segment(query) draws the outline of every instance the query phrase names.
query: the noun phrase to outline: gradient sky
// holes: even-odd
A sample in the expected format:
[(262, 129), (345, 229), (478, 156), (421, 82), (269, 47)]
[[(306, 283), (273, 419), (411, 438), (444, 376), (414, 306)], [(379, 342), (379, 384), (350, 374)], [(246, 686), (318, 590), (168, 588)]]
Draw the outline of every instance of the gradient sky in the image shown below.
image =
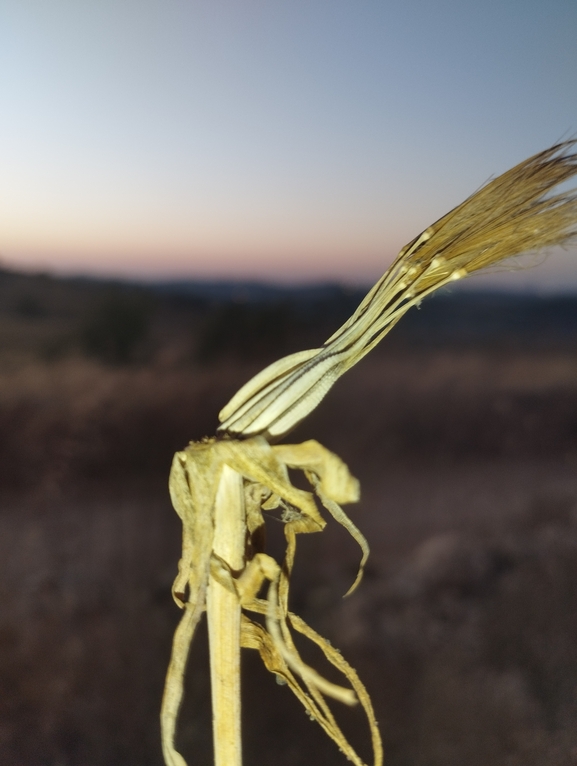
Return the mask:
[[(61, 272), (152, 277), (237, 277), (298, 282), (325, 277), (359, 283), (377, 278), (401, 246), (489, 178), (565, 136), (577, 134), (577, 1), (563, 0), (274, 0), (0, 0), (0, 256), (5, 265)], [(577, 287), (577, 251), (551, 257), (540, 268), (499, 277), (499, 284)]]

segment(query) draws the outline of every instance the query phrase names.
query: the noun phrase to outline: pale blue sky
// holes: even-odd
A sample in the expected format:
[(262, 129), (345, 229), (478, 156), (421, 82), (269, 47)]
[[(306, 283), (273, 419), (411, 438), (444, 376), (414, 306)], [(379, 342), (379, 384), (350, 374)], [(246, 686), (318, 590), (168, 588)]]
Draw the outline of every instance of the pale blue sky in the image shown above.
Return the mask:
[[(9, 266), (47, 268), (68, 273), (94, 273), (138, 276), (237, 277), (300, 281), (327, 277), (362, 283), (378, 276), (403, 244), (478, 187), (482, 182), (562, 137), (577, 133), (577, 2), (573, 0), (495, 0), (472, 3), (461, 0), (302, 0), (0, 0), (0, 254)], [(530, 271), (504, 277), (516, 284), (577, 284), (577, 251)]]

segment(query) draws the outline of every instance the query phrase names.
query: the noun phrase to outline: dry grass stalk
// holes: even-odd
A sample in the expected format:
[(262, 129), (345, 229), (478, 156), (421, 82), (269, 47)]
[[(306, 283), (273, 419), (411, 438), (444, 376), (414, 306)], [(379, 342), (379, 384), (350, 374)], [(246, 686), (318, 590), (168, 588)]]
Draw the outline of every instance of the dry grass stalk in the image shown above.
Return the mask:
[(566, 141), (537, 154), (491, 181), (405, 246), (385, 274), (370, 291), (350, 319), (318, 349), (307, 350), (284, 358), (269, 366), (240, 389), (220, 413), (220, 432), (238, 436), (262, 434), (277, 438), (285, 434), (315, 408), (339, 377), (368, 353), (399, 320), (406, 311), (439, 288), (510, 257), (570, 243), (577, 236), (577, 196), (575, 192), (551, 194), (552, 189), (577, 174), (576, 141)]
[[(327, 524), (319, 512), (312, 493), (295, 488), (290, 482), (287, 468), (303, 470), (323, 507), (356, 538), (362, 549), (361, 570), (353, 586), (357, 584), (369, 551), (366, 541), (339, 505), (359, 499), (359, 486), (342, 461), (313, 440), (299, 445), (270, 446), (262, 436), (242, 441), (206, 439), (175, 455), (170, 480), (171, 499), (183, 522), (183, 552), (173, 590), (174, 598), (184, 612), (174, 638), (161, 715), (163, 751), (167, 766), (185, 766), (185, 762), (174, 746), (177, 716), (182, 697), (186, 661), (196, 625), (203, 611), (208, 609), (211, 650), (211, 670), (216, 763), (220, 766), (240, 764), (240, 682), (238, 653), (241, 646), (258, 650), (267, 668), (287, 683), (309, 713), (356, 766), (364, 766), (342, 733), (324, 698), (331, 697), (349, 705), (360, 702), (366, 713), (373, 741), (375, 766), (382, 764), (382, 749), (370, 698), (352, 667), (327, 642), (288, 609), (290, 578), (295, 557), (297, 535), (321, 531)], [(302, 660), (291, 636), (291, 627), (318, 645), (329, 662), (344, 675), (352, 689), (327, 681)], [(265, 522), (263, 512), (280, 511), (288, 547), (282, 566), (262, 551), (259, 542)], [(265, 581), (269, 583), (266, 600), (257, 596)], [(248, 616), (247, 612), (264, 616), (264, 624)]]
[[(236, 592), (226, 587), (211, 574), (207, 595), (207, 613), (209, 637), (213, 723), (214, 757), (215, 766), (242, 766), (241, 735), (240, 640), (241, 622), (241, 606)], [(232, 571), (242, 572), (245, 562), (246, 524), (242, 476), (224, 464), (222, 471), (214, 507), (214, 528), (213, 553), (227, 562)]]
[[(267, 440), (285, 435), (321, 401), (337, 378), (373, 348), (409, 308), (440, 287), (512, 256), (568, 243), (577, 235), (577, 194), (550, 194), (557, 185), (577, 174), (576, 141), (567, 141), (535, 155), (487, 184), (407, 245), (347, 322), (321, 348), (300, 352), (277, 361), (246, 384), (220, 412), (220, 437), (193, 444), (175, 456), (170, 481), (172, 501), (183, 522), (183, 552), (172, 594), (185, 613), (175, 635), (161, 713), (163, 750), (167, 766), (186, 766), (183, 758), (174, 748), (174, 736), (190, 642), (208, 599), (216, 766), (241, 766), (239, 651), (241, 646), (258, 650), (267, 668), (287, 683), (309, 713), (356, 766), (364, 764), (343, 736), (324, 697), (332, 697), (350, 705), (358, 701), (364, 706), (372, 738), (375, 766), (382, 764), (382, 747), (370, 699), (355, 672), (332, 646), (288, 609), (290, 579), (298, 534), (322, 531), (325, 525), (313, 497), (359, 542), (363, 553), (360, 569), (351, 591), (359, 582), (368, 554), (367, 542), (339, 505), (358, 500), (359, 486), (340, 459), (313, 441), (298, 445), (271, 446)], [(319, 645), (326, 658), (345, 676), (352, 689), (328, 682), (303, 662), (292, 639), (290, 627)], [(265, 513), (280, 508), (287, 544), (282, 566), (259, 548)], [(287, 467), (303, 469), (315, 494), (297, 489), (289, 482)], [(266, 600), (257, 596), (264, 582), (269, 582)], [(264, 624), (246, 613), (262, 615)]]

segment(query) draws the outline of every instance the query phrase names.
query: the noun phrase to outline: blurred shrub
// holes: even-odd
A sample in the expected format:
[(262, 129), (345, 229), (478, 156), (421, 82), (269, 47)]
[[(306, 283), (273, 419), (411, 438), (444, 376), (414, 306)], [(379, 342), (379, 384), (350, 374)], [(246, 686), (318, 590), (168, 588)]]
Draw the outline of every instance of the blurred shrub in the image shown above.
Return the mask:
[(248, 360), (271, 356), (281, 356), (294, 333), (297, 322), (294, 313), (287, 303), (272, 303), (262, 304), (234, 302), (222, 305), (213, 311), (207, 320), (198, 342), (196, 357), (200, 362), (209, 362), (224, 356), (231, 356), (237, 359)]
[(17, 299), (15, 307), (15, 313), (19, 316), (29, 319), (35, 319), (44, 317), (47, 313), (46, 310), (38, 298), (29, 294), (23, 294)]
[(96, 306), (86, 319), (81, 332), (81, 348), (87, 355), (112, 364), (125, 364), (135, 360), (148, 335), (153, 306), (150, 296), (119, 291), (115, 291), (107, 294)]

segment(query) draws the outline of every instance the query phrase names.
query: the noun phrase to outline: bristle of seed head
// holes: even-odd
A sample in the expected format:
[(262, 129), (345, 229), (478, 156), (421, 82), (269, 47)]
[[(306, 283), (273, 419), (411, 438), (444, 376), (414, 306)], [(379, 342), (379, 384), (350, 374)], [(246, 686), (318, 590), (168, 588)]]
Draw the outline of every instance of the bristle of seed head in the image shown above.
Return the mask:
[(317, 405), (340, 375), (356, 363), (380, 341), (408, 309), (442, 286), (511, 257), (567, 244), (577, 239), (577, 191), (551, 194), (556, 187), (577, 175), (577, 138), (555, 145), (533, 156), (492, 180), (428, 228), (403, 248), (389, 269), (371, 290), (348, 321), (328, 339), (322, 348), (304, 354), (302, 359), (288, 358), (286, 364), (280, 360), (247, 384), (222, 411), (219, 431), (246, 436), (261, 434), (275, 437), (284, 435)]

